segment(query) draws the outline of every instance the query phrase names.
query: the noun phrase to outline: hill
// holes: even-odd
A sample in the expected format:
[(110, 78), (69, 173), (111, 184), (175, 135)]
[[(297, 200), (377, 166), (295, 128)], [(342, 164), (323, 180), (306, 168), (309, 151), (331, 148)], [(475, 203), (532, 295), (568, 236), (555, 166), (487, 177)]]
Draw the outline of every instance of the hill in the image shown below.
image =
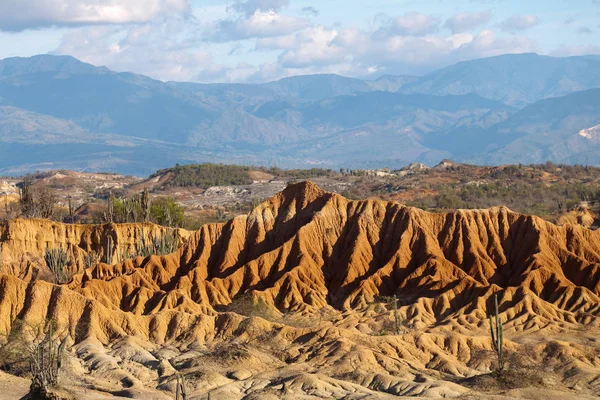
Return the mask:
[[(161, 390), (172, 393), (176, 371), (185, 374), (192, 395), (236, 399), (248, 396), (290, 398), (367, 396), (384, 399), (392, 395), (494, 398), (509, 391), (520, 398), (533, 398), (531, 390), (564, 397), (590, 398), (597, 391), (598, 363), (597, 341), (600, 286), (600, 232), (570, 225), (559, 227), (538, 218), (501, 208), (434, 214), (387, 201), (350, 201), (305, 182), (294, 185), (256, 207), (252, 212), (221, 224), (206, 224), (172, 255), (140, 257), (112, 265), (96, 264), (64, 286), (38, 281), (27, 283), (13, 273), (1, 274), (0, 333), (9, 333), (17, 318), (34, 325), (53, 318), (70, 341), (72, 359), (89, 374), (85, 388), (131, 397), (159, 396)], [(494, 378), (487, 319), (495, 292), (498, 297), (509, 367), (503, 379)], [(91, 242), (57, 225), (46, 231), (45, 241), (54, 242), (53, 236), (84, 253)], [(15, 244), (25, 233), (9, 226)], [(69, 383), (77, 390), (77, 373), (71, 373)], [(396, 295), (397, 312), (388, 297)]]
[(403, 86), (400, 90), (409, 93), (424, 93), (438, 95), (475, 93), (483, 97), (496, 100), (519, 108), (546, 98), (563, 96), (578, 91), (600, 87), (600, 78), (596, 72), (600, 65), (600, 59), (594, 56), (558, 57), (543, 56), (533, 53), (526, 54), (512, 54), (461, 62), (419, 78)]
[[(600, 148), (600, 138), (595, 132), (600, 123), (600, 89), (592, 89), (578, 92), (562, 97), (543, 100), (531, 105), (516, 113), (506, 120), (490, 128), (487, 132), (483, 133), (488, 139), (485, 154), (470, 159), (476, 163), (480, 161), (492, 164), (504, 164), (517, 163), (524, 159), (536, 163), (552, 160), (559, 163), (572, 164), (596, 164)], [(510, 140), (502, 139), (508, 136)]]
[[(577, 91), (583, 99), (589, 89), (600, 87), (597, 76), (598, 58), (589, 56), (560, 58), (524, 54), (502, 56), (463, 62), (423, 77), (385, 76), (375, 80), (364, 80), (333, 75), (312, 75), (291, 77), (263, 84), (207, 84), (162, 82), (131, 73), (121, 73), (83, 63), (71, 57), (46, 55), (0, 60), (0, 107), (11, 112), (9, 121), (0, 126), (0, 140), (7, 144), (0, 160), (0, 172), (7, 174), (53, 169), (106, 170), (144, 175), (176, 163), (227, 161), (233, 163), (294, 168), (312, 166), (324, 168), (399, 168), (415, 161), (433, 166), (445, 158), (494, 162), (501, 162), (516, 148), (524, 164), (549, 160), (572, 163), (583, 158), (588, 164), (599, 164), (596, 151), (587, 151), (579, 142), (555, 151), (549, 148), (563, 146), (555, 136), (519, 142), (527, 123), (521, 114), (511, 119), (522, 107), (527, 114), (545, 106), (547, 115), (554, 117), (557, 107), (579, 117), (582, 113), (571, 107), (562, 107), (574, 98), (560, 99)], [(39, 142), (42, 129), (32, 136), (31, 129), (43, 120), (49, 123), (43, 142)], [(23, 132), (17, 144), (12, 138), (16, 132)], [(557, 98), (556, 104), (543, 102), (548, 98)], [(507, 127), (510, 133), (496, 134)]]

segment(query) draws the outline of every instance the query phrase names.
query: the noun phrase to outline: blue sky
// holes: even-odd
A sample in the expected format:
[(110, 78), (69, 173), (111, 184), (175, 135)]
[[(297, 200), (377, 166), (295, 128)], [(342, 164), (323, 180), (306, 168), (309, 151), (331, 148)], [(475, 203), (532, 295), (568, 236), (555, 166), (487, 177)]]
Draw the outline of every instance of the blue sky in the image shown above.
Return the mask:
[(348, 76), (372, 78), (385, 74), (423, 74), (459, 61), (508, 53), (533, 52), (556, 56), (600, 54), (600, 0), (368, 0), (229, 0), (0, 0), (0, 58), (46, 53), (71, 55), (96, 65), (105, 65), (117, 71), (132, 71), (163, 80), (210, 82), (263, 82), (297, 74), (320, 73), (337, 73)]

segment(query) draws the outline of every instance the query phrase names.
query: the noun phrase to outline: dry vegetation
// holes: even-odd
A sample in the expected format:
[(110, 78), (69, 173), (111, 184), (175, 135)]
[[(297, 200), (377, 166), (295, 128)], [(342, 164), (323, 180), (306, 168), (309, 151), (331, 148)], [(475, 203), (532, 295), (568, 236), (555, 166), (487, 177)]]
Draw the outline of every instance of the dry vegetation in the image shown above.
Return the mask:
[[(353, 199), (377, 198), (397, 201), (404, 204), (436, 212), (444, 212), (455, 209), (481, 209), (497, 206), (506, 206), (517, 212), (539, 216), (553, 222), (564, 223), (569, 222), (594, 227), (598, 225), (596, 217), (600, 211), (600, 167), (545, 164), (486, 167), (443, 162), (431, 169), (421, 165), (413, 165), (398, 171), (329, 170), (317, 169), (299, 170), (210, 164), (178, 166), (159, 171), (145, 180), (111, 174), (86, 174), (63, 171), (36, 174), (28, 177), (3, 179), (4, 206), (0, 210), (0, 217), (41, 216), (64, 222), (93, 223), (106, 222), (107, 209), (112, 205), (114, 211), (113, 222), (136, 222), (149, 220), (160, 224), (195, 229), (206, 223), (226, 221), (234, 216), (247, 213), (258, 204), (283, 189), (288, 183), (309, 179), (326, 189)], [(29, 181), (36, 200), (41, 203), (33, 213), (18, 203), (20, 186)], [(138, 199), (148, 189), (153, 205), (151, 218), (145, 218)]]

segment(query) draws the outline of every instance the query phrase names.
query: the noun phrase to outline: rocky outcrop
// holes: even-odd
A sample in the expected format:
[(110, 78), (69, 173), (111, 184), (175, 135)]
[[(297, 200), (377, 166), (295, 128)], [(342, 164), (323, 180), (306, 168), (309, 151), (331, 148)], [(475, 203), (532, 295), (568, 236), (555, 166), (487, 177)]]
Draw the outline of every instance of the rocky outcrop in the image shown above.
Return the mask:
[[(573, 225), (556, 226), (537, 217), (517, 214), (506, 208), (483, 210), (460, 210), (445, 214), (435, 214), (389, 202), (373, 200), (351, 201), (335, 194), (324, 192), (312, 183), (304, 182), (289, 187), (244, 216), (239, 216), (224, 224), (207, 224), (192, 235), (178, 251), (167, 256), (129, 259), (115, 265), (99, 264), (78, 275), (66, 286), (58, 287), (40, 282), (30, 284), (11, 277), (2, 278), (6, 289), (15, 293), (9, 300), (5, 295), (0, 304), (13, 310), (12, 315), (35, 312), (30, 299), (35, 298), (43, 309), (57, 309), (56, 298), (70, 298), (68, 305), (75, 322), (85, 317), (88, 325), (102, 326), (101, 336), (134, 331), (149, 332), (151, 323), (165, 328), (152, 333), (172, 337), (171, 325), (175, 319), (186, 326), (204, 315), (216, 315), (215, 308), (229, 304), (237, 297), (247, 294), (283, 311), (313, 313), (323, 308), (356, 309), (367, 306), (380, 296), (397, 295), (407, 322), (412, 326), (423, 328), (460, 321), (463, 328), (480, 326), (485, 317), (490, 294), (499, 292), (502, 310), (517, 329), (539, 328), (549, 322), (596, 324), (600, 306), (600, 232)], [(115, 234), (117, 243), (132, 243), (139, 228), (134, 225), (99, 227), (54, 224), (49, 227), (40, 221), (16, 221), (3, 237), (13, 251), (40, 252), (49, 243), (60, 243), (85, 251), (101, 245), (107, 234)]]

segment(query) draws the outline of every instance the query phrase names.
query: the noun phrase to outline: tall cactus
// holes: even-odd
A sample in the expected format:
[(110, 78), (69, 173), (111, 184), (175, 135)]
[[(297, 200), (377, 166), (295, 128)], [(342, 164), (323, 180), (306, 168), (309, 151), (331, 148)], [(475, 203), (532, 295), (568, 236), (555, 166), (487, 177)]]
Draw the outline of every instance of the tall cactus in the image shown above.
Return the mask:
[(58, 384), (59, 373), (61, 369), (64, 349), (66, 342), (66, 337), (58, 344), (53, 340), (54, 328), (54, 321), (50, 321), (48, 331), (44, 340), (31, 349), (30, 367), (32, 376), (31, 389), (31, 393), (44, 395), (49, 388)]
[(74, 208), (72, 198), (70, 194), (68, 196), (68, 223), (74, 223)]
[(105, 213), (104, 214), (104, 221), (108, 223), (113, 223), (114, 221), (115, 214), (114, 209), (114, 204), (116, 200), (116, 199), (113, 195), (111, 190), (109, 194), (107, 201), (107, 209)]
[(186, 384), (184, 376), (177, 373), (176, 376), (177, 383), (176, 384), (176, 400), (187, 400), (188, 397)]
[[(498, 359), (498, 372), (502, 372), (504, 368), (503, 335), (503, 326), (502, 321), (499, 315), (498, 305), (497, 294), (494, 294), (495, 315), (493, 320), (492, 315), (489, 316), (490, 331), (492, 342), (493, 348), (497, 355)], [(494, 324), (494, 320), (495, 318), (495, 326)]]
[(395, 331), (396, 335), (401, 333), (401, 323), (397, 304), (398, 300), (396, 295), (394, 295), (392, 299), (393, 303), (394, 323)]
[(105, 252), (106, 264), (112, 265), (113, 257), (113, 240), (111, 236), (107, 236), (107, 240)]
[(150, 198), (148, 188), (144, 188), (140, 196), (140, 206), (141, 206), (143, 222), (148, 222), (150, 217)]
[(45, 261), (54, 278), (56, 284), (64, 284), (70, 280), (75, 271), (74, 271), (69, 267), (70, 261), (69, 253), (61, 247), (51, 249), (48, 247), (45, 252)]

